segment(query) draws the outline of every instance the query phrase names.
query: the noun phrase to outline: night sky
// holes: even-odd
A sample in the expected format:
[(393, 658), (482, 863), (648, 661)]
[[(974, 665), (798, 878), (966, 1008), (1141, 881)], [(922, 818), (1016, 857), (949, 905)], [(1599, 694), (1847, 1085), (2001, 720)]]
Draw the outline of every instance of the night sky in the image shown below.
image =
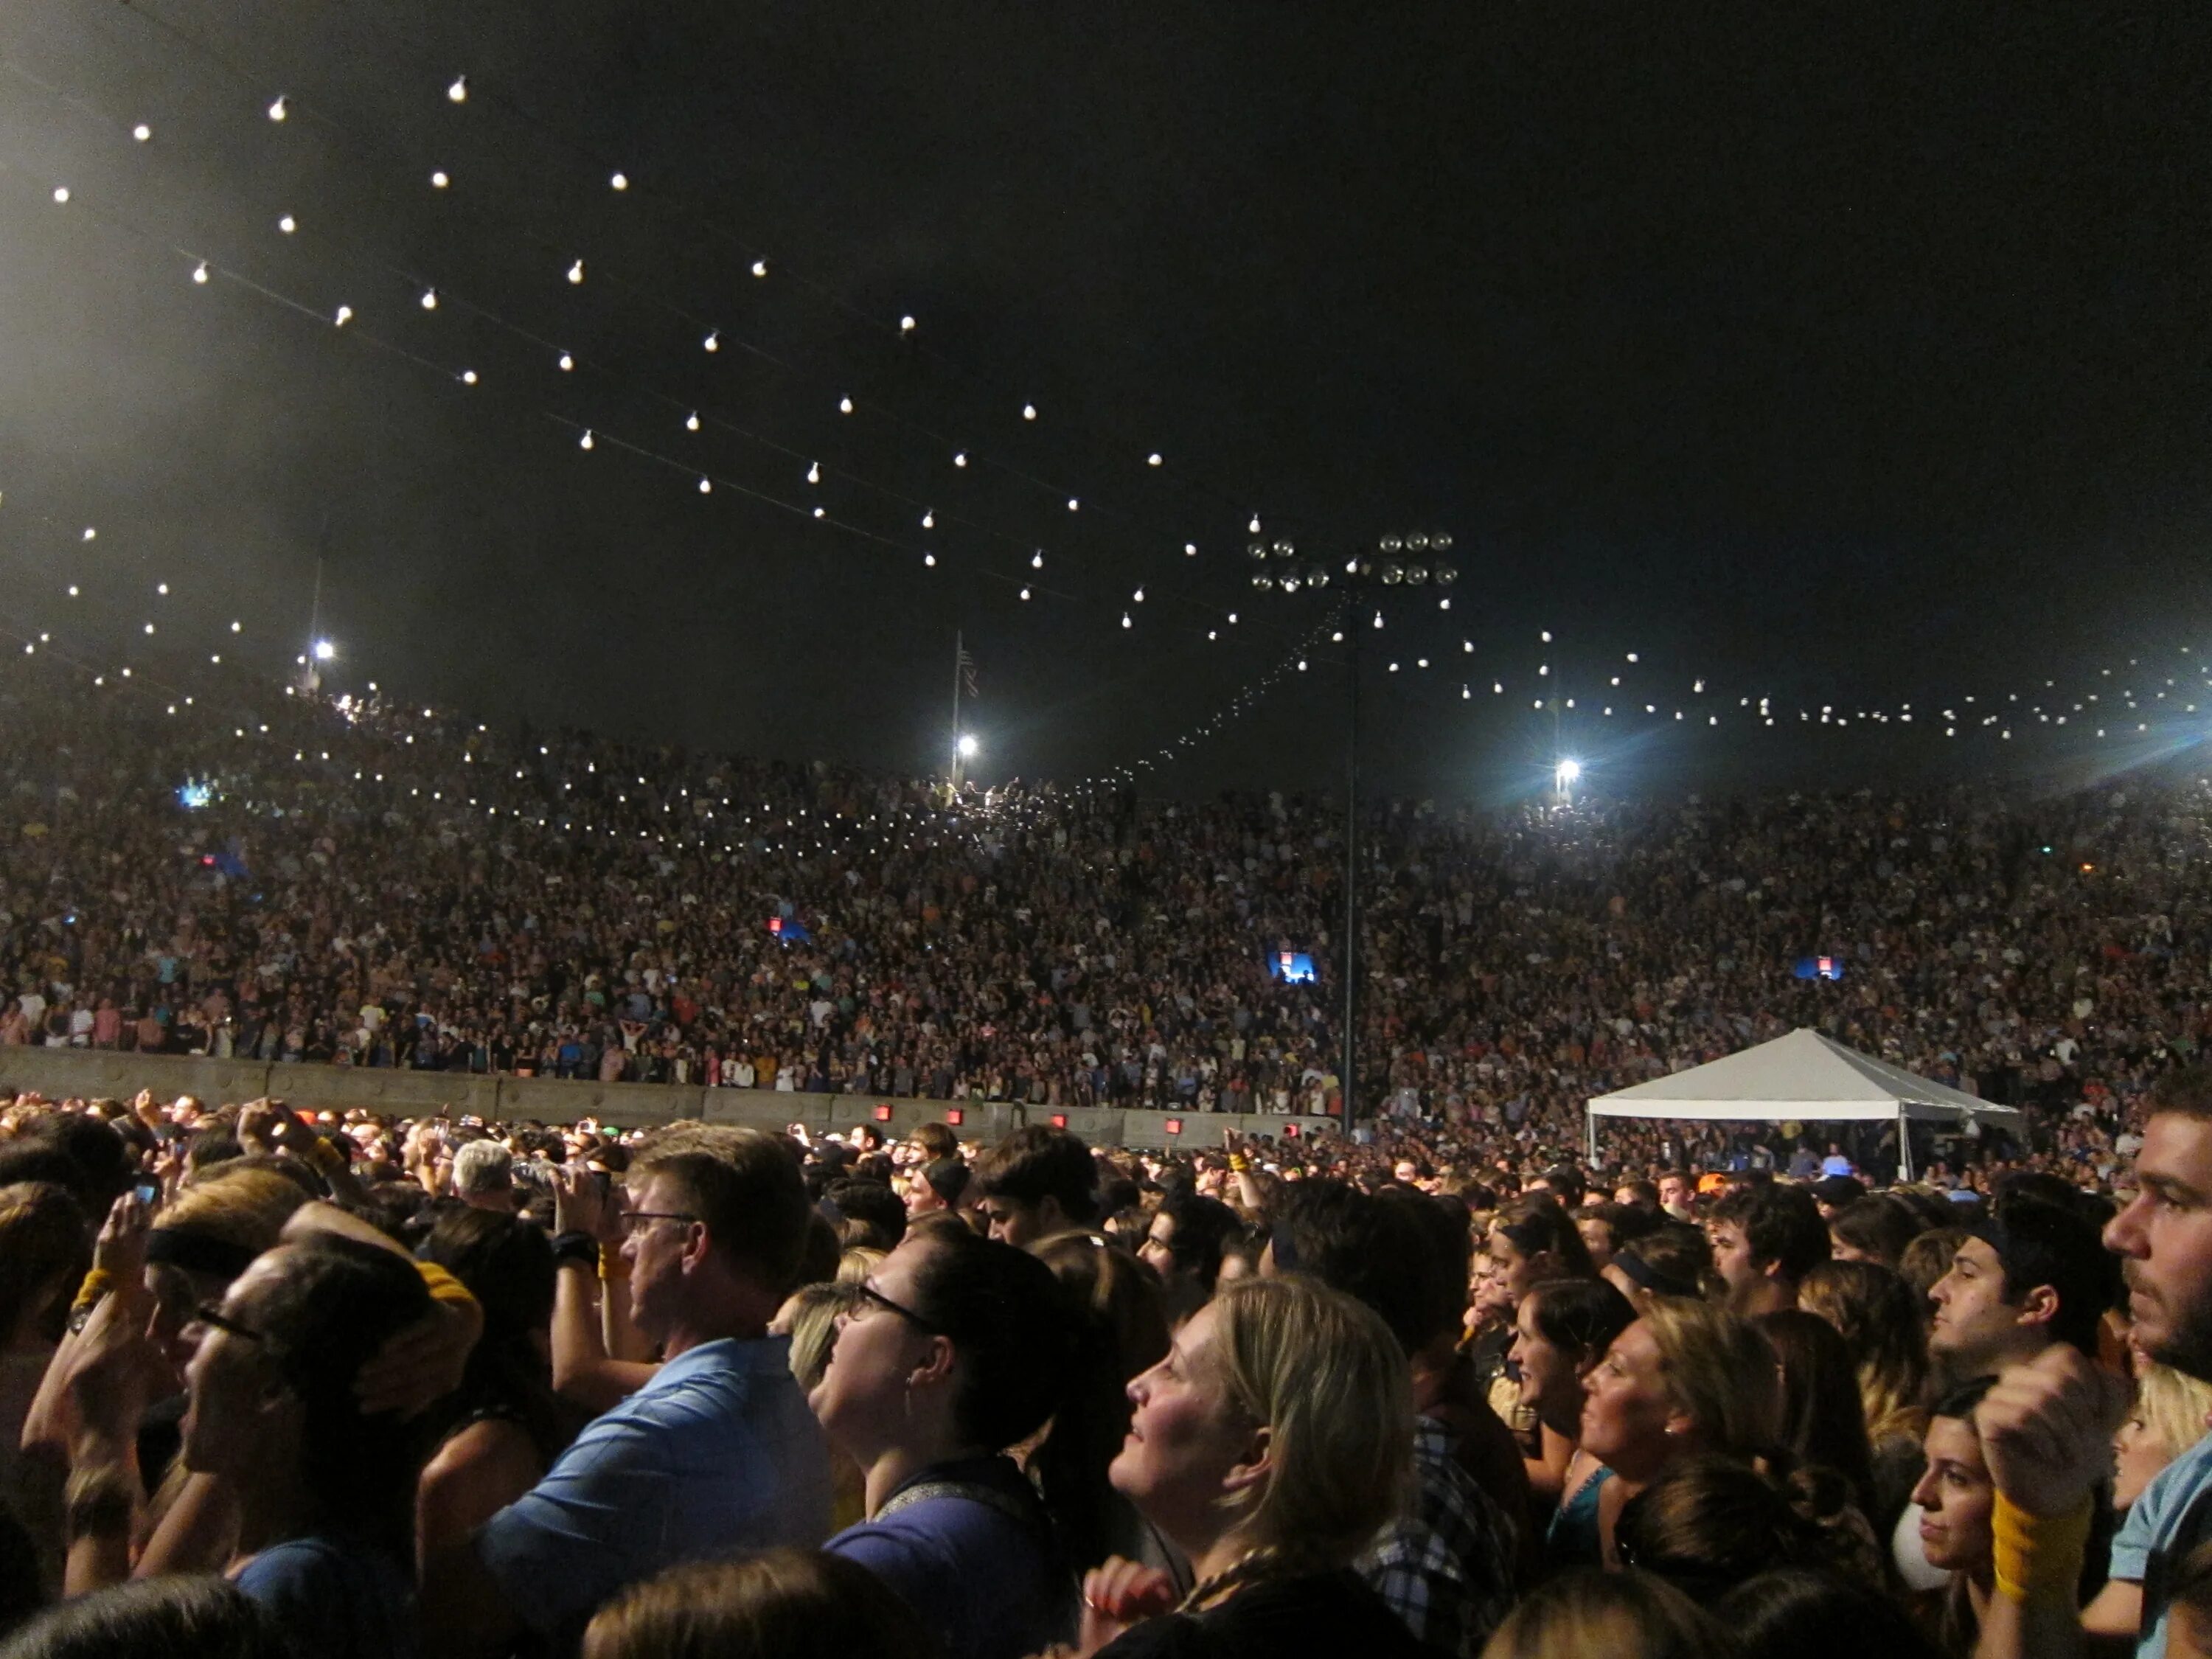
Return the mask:
[[(2172, 751), (2172, 734), (2088, 754), (2083, 726), (1944, 741), (1926, 711), (2044, 687), (2160, 684), (2212, 646), (2203, 582), (2212, 539), (2212, 143), (2207, 9), (1672, 6), (616, 5), (606, 1), (43, 0), (0, 9), (0, 623), (53, 632), (88, 664), (223, 649), (277, 670), (305, 641), (317, 549), (340, 685), (657, 739), (923, 771), (942, 766), (956, 629), (978, 661), (980, 775), (1077, 777), (1158, 752), (1278, 665), (1340, 596), (1255, 594), (1246, 520), (1341, 567), (1382, 531), (1448, 530), (1461, 574), (1450, 614), (1401, 592), (1366, 651), (1376, 782), (1496, 798), (1539, 776), (1559, 744), (1636, 789), (1721, 779), (2047, 773)], [(1334, 783), (1344, 726), (1342, 648), (1325, 645), (1236, 726), (1147, 777), (1148, 789)], [(1795, 712), (1909, 703), (1921, 722), (1820, 732)], [(1785, 715), (1767, 732), (1739, 708), (1747, 695)]]

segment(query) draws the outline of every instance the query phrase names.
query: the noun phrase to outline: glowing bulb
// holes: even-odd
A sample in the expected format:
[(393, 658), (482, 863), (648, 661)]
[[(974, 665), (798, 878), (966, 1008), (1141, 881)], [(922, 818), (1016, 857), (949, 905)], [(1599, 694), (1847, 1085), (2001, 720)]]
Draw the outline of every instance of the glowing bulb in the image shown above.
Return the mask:
[(702, 343), (703, 349), (709, 353), (720, 351), (719, 330), (710, 331)]
[(342, 304), (337, 307), (334, 316), (334, 326), (343, 327), (351, 319), (355, 313), (349, 306)]
[(1139, 586), (1133, 592), (1133, 601), (1137, 603), (1143, 603), (1145, 597), (1143, 586)]
[(1028, 586), (1024, 586), (1020, 589), (1018, 597), (1023, 601), (1027, 602), (1031, 597), (1031, 590)]
[(197, 284), (204, 285), (209, 281), (210, 267), (205, 260), (198, 263), (192, 273), (191, 280)]
[(817, 462), (811, 464), (805, 480), (811, 484), (818, 484), (820, 481), (820, 469)]
[(234, 620), (230, 625), (230, 631), (234, 635), (241, 632), (241, 623)]
[(157, 585), (157, 595), (167, 596), (169, 592), (169, 586), (165, 582)]
[(1335, 630), (1332, 632), (1331, 638), (1333, 642), (1341, 643), (1345, 638), (1341, 630)]
[(1159, 453), (1154, 452), (1148, 455), (1147, 461), (1148, 465), (1157, 467), (1163, 465), (1163, 458)]
[(140, 123), (133, 128), (132, 136), (136, 141), (143, 143), (149, 141), (152, 136), (152, 129), (147, 124)]
[(923, 528), (934, 528), (934, 522), (933, 509), (926, 509), (920, 521)]
[(818, 520), (826, 517), (826, 508), (818, 506), (812, 510), (812, 517)]
[(278, 228), (283, 234), (294, 234), (296, 229), (296, 218), (289, 213), (281, 216), (278, 222)]
[(696, 433), (701, 429), (701, 419), (697, 412), (694, 411), (688, 416), (685, 422), (686, 429)]
[(610, 181), (611, 187), (617, 191), (625, 191), (629, 187), (629, 181), (624, 173), (617, 172), (611, 175)]
[(1076, 498), (1070, 498), (1067, 502), (1067, 510), (1073, 513), (1079, 511), (1079, 503)]
[(80, 591), (77, 586), (72, 584), (68, 589), (68, 595), (72, 598), (79, 597)]
[(337, 649), (333, 642), (325, 638), (314, 642), (313, 648), (313, 657), (319, 661), (331, 661), (337, 654)]
[(848, 415), (854, 412), (854, 404), (848, 396), (840, 398), (839, 410), (841, 414)]
[(152, 635), (155, 631), (155, 625), (150, 622), (144, 624), (143, 630), (146, 635)]
[(1384, 626), (1382, 614), (1378, 611), (1375, 613), (1372, 624), (1375, 629), (1379, 629)]
[(464, 384), (472, 386), (477, 384), (478, 377), (476, 372), (472, 369), (465, 369), (459, 377)]
[(578, 257), (566, 272), (568, 280), (571, 284), (580, 284), (584, 281), (585, 267), (583, 259)]
[(1121, 624), (1124, 629), (1129, 629), (1133, 627), (1133, 621), (1129, 613), (1126, 611), (1121, 620)]
[(66, 204), (70, 199), (70, 192), (67, 186), (56, 186), (52, 192), (52, 200), (58, 204)]
[(912, 315), (905, 315), (901, 318), (899, 325), (902, 333), (910, 333), (916, 326), (916, 319)]
[(446, 91), (450, 101), (457, 105), (465, 102), (468, 94), (467, 83), (465, 75), (455, 78)]
[(1231, 625), (1236, 625), (1238, 621), (1237, 612), (1229, 612), (1226, 617), (1227, 623)]
[(442, 169), (434, 171), (430, 175), (429, 180), (434, 188), (441, 190), (447, 188), (450, 183), (449, 174)]
[(267, 107), (268, 118), (274, 122), (283, 122), (287, 118), (289, 109), (287, 97), (280, 94)]
[(708, 477), (702, 477), (698, 482), (698, 489), (700, 494), (706, 495), (712, 493), (712, 482)]
[(1031, 562), (1032, 568), (1040, 569), (1043, 567), (1044, 556), (1042, 550), (1038, 550), (1033, 555)]
[(1633, 652), (1626, 653), (1626, 660), (1632, 664), (1638, 662), (1638, 654)]
[(1186, 543), (1184, 551), (1187, 556), (1196, 556), (1198, 550), (1194, 544)]
[(427, 311), (436, 310), (439, 301), (434, 289), (426, 289), (420, 298), (419, 303), (422, 308)]
[(1023, 417), (1025, 421), (1035, 421), (1036, 417), (1036, 411), (1035, 406), (1030, 404), (1024, 404), (1022, 412)]
[(564, 372), (572, 372), (575, 364), (571, 354), (563, 352), (558, 360), (558, 368)]
[(1257, 534), (1261, 532), (1261, 520), (1259, 515), (1255, 513), (1252, 517), (1247, 528), (1249, 533)]
[(954, 464), (956, 467), (965, 468), (968, 465), (968, 459), (965, 452), (958, 452), (954, 458)]
[(757, 278), (763, 278), (767, 276), (769, 268), (766, 260), (756, 260), (751, 267), (751, 273)]
[(594, 435), (591, 429), (586, 428), (580, 441), (580, 447), (587, 451), (593, 449), (595, 446)]
[(925, 555), (924, 562), (926, 568), (934, 568), (937, 562), (936, 556), (933, 552)]

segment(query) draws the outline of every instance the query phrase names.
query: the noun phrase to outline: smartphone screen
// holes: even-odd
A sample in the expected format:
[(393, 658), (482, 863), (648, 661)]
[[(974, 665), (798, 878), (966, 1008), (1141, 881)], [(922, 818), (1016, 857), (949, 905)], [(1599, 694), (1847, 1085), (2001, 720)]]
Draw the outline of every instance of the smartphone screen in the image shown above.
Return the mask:
[(157, 1182), (142, 1182), (136, 1186), (136, 1195), (141, 1202), (150, 1205), (157, 1201), (161, 1194), (161, 1188)]

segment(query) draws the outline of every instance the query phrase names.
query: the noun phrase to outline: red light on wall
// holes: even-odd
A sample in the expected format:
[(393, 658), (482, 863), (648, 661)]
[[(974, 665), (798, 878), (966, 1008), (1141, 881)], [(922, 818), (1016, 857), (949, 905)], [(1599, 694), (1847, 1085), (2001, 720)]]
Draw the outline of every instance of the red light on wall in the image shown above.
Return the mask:
[(879, 1122), (888, 1122), (891, 1121), (894, 1109), (888, 1103), (881, 1103), (873, 1107), (873, 1118)]
[(1182, 1132), (1183, 1126), (1182, 1119), (1170, 1117), (1165, 1120), (1164, 1127), (1166, 1133), (1172, 1135), (1180, 1135)]
[(768, 924), (769, 933), (780, 935), (782, 931), (783, 924), (781, 918), (780, 917), (770, 918)]
[(964, 1123), (964, 1109), (957, 1108), (948, 1109), (945, 1120), (949, 1126), (958, 1127)]
[(1056, 1113), (1051, 1115), (1050, 1121), (1052, 1127), (1057, 1129), (1066, 1129), (1068, 1123), (1066, 1114)]
[(1301, 1133), (1301, 1127), (1295, 1122), (1285, 1125), (1284, 1132), (1285, 1137), (1288, 1139), (1297, 1139)]

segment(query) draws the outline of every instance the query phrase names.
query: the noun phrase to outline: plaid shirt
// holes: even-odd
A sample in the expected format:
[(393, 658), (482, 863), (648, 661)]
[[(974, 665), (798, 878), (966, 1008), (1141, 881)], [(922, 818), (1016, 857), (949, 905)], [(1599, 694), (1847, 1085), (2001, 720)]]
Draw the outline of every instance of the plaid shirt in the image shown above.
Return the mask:
[(1413, 1435), (1415, 1492), (1406, 1515), (1384, 1530), (1356, 1566), (1362, 1578), (1389, 1604), (1417, 1639), (1443, 1653), (1474, 1659), (1512, 1604), (1516, 1533), (1510, 1519), (1454, 1460), (1449, 1430), (1426, 1416), (1417, 1418)]

